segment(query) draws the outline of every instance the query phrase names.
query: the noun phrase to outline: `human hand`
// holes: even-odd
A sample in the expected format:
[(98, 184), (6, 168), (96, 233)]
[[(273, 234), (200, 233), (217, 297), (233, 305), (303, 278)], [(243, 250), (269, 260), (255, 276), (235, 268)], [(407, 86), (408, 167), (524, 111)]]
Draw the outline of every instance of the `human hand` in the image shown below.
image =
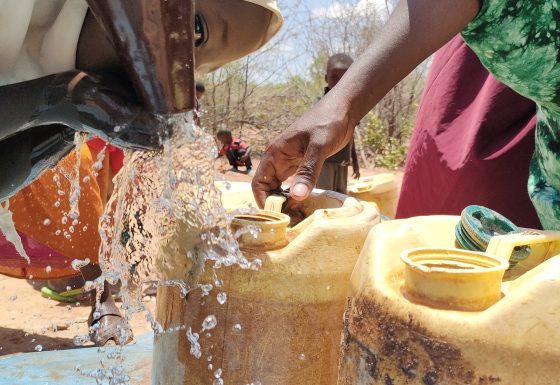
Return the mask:
[(353, 166), (353, 172), (352, 177), (357, 180), (360, 179), (361, 174), (360, 173), (359, 167)]
[(118, 147), (144, 150), (159, 149), (162, 145), (162, 139), (170, 134), (168, 124), (165, 118), (159, 117), (143, 108), (135, 102), (131, 91), (115, 80), (101, 75), (93, 75), (80, 72), (68, 85), (68, 99), (78, 110), (81, 125), (71, 127), (78, 131), (84, 131), (104, 139)]
[(352, 137), (355, 125), (348, 118), (344, 108), (330, 105), (325, 97), (309, 111), (296, 121), (285, 131), (271, 142), (262, 157), (258, 168), (252, 181), (253, 192), (258, 205), (262, 208), (268, 195), (281, 187), (283, 181), (295, 173), (290, 189), (290, 200), (302, 201), (307, 198), (315, 185), (325, 159), (332, 154), (344, 147)]

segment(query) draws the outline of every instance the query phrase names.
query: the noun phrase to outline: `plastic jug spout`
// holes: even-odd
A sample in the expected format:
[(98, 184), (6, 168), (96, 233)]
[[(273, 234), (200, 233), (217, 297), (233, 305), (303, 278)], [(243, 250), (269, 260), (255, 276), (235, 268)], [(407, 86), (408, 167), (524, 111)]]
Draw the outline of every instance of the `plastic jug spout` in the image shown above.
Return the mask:
[(139, 97), (144, 106), (151, 111), (162, 114), (172, 114), (195, 109), (194, 74), (194, 36), (195, 20), (194, 0), (87, 0), (91, 10), (106, 32), (116, 48)]
[(232, 221), (232, 230), (241, 232), (238, 240), (241, 249), (247, 250), (264, 251), (280, 249), (288, 244), (287, 235), (287, 228), (290, 222), (290, 217), (284, 214), (277, 212), (263, 210), (259, 210), (256, 214), (244, 214), (236, 215)]
[(489, 254), (455, 249), (446, 249), (419, 248), (406, 250), (400, 256), (405, 265), (405, 281), (404, 292), (409, 299), (415, 302), (436, 308), (467, 311), (482, 311), (496, 303), (501, 297), (501, 285), (503, 276), (508, 266), (507, 260)]

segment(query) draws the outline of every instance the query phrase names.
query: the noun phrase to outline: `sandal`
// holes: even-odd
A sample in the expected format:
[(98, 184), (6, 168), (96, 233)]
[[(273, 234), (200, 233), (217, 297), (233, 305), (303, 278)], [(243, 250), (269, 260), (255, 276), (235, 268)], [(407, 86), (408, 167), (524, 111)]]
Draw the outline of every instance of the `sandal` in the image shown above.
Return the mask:
[(120, 345), (124, 345), (132, 341), (133, 337), (132, 331), (127, 322), (123, 319), (119, 310), (111, 300), (111, 303), (103, 302), (99, 308), (93, 309), (88, 318), (88, 324), (90, 327), (90, 339), (97, 346), (103, 346), (111, 340)]
[(84, 292), (82, 288), (62, 292), (58, 292), (52, 289), (47, 286), (41, 288), (41, 293), (42, 297), (52, 299), (61, 302), (70, 303), (74, 303), (79, 301), (83, 296)]

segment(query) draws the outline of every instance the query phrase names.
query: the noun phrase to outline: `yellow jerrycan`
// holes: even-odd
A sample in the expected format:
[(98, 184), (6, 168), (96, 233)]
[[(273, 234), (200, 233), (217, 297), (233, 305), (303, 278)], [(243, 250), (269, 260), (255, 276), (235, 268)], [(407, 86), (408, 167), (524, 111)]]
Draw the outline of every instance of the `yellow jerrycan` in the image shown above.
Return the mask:
[(378, 207), (381, 214), (393, 219), (395, 218), (396, 210), (399, 194), (399, 188), (394, 174), (388, 173), (384, 173), (372, 176), (364, 177), (357, 181), (350, 182), (348, 186), (348, 195), (367, 202), (375, 203)]
[[(560, 256), (560, 232), (525, 231), (521, 234), (496, 236), (492, 238), (485, 253), (455, 250), (455, 226), (461, 218), (457, 216), (431, 216), (385, 222), (372, 228), (351, 278), (353, 294), (345, 312), (338, 385), (392, 384), (397, 385), (455, 385), (464, 384), (551, 385), (560, 383)], [(515, 247), (530, 246), (531, 255), (507, 272), (508, 261)]]
[[(255, 210), (234, 216), (231, 228), (241, 234), (238, 240), (244, 256), (251, 261), (258, 259), (263, 263), (258, 271), (245, 270), (237, 266), (213, 270), (208, 262), (201, 284), (215, 284), (216, 276), (223, 285), (207, 295), (198, 289), (189, 293), (186, 300), (181, 298), (176, 287), (160, 287), (158, 291), (157, 318), (165, 330), (185, 324), (186, 330), (156, 336), (154, 347), (154, 365), (157, 384), (211, 385), (216, 384), (335, 385), (337, 381), (342, 318), (350, 287), (350, 276), (369, 230), (381, 220), (376, 208), (341, 194), (328, 191), (319, 193), (314, 192), (302, 207), (303, 221), (289, 229), (290, 217), (277, 211)], [(249, 184), (240, 183), (222, 184), (224, 206), (230, 209), (251, 205), (255, 206)], [(283, 202), (268, 198), (266, 208), (278, 210)], [(193, 342), (201, 347), (199, 353), (193, 349)]]

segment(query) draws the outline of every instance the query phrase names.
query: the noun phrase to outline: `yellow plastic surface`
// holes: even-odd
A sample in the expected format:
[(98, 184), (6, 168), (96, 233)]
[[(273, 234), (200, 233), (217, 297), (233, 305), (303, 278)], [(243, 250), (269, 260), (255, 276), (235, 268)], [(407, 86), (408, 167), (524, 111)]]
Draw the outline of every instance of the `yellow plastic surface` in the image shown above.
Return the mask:
[(369, 235), (352, 276), (353, 297), (346, 310), (339, 385), (372, 384), (496, 384), (519, 385), (557, 385), (560, 378), (560, 323), (560, 257), (556, 256), (560, 248), (559, 232), (531, 232), (538, 235), (502, 236), (492, 239), (488, 252), (497, 252), (505, 260), (515, 245), (530, 244), (532, 252), (529, 257), (504, 276), (501, 299), (484, 311), (470, 312), (437, 309), (411, 302), (403, 295), (404, 265), (400, 258), (401, 253), (407, 249), (420, 247), (454, 248), (454, 229), (460, 217), (450, 216), (433, 216), (386, 222), (374, 227)]
[(498, 301), (501, 297), (501, 285), (503, 276), (509, 265), (507, 260), (489, 254), (464, 250), (428, 247), (405, 250), (401, 255), (401, 259), (405, 263), (403, 293), (411, 301), (437, 308), (456, 310), (475, 311), (484, 310)]
[(367, 202), (375, 203), (379, 208), (380, 213), (392, 219), (395, 216), (399, 193), (398, 185), (393, 174), (388, 173), (365, 177), (364, 177), (357, 181), (350, 182), (348, 186), (348, 195)]
[[(284, 236), (288, 244), (278, 249), (274, 246), (261, 248), (266, 242), (259, 242), (262, 233), (253, 240), (239, 242), (247, 259), (259, 259), (263, 262), (260, 271), (249, 271), (236, 267), (223, 267), (215, 272), (224, 285), (205, 297), (199, 289), (189, 293), (187, 300), (182, 299), (175, 288), (161, 287), (158, 292), (157, 319), (165, 329), (184, 324), (194, 332), (199, 333), (202, 355), (199, 360), (190, 353), (191, 345), (182, 331), (156, 337), (154, 347), (154, 363), (160, 383), (178, 383), (192, 385), (213, 385), (215, 371), (221, 368), (221, 377), (225, 384), (247, 384), (256, 383), (280, 385), (334, 385), (337, 381), (342, 318), (350, 287), (350, 276), (368, 232), (381, 218), (374, 207), (334, 192), (313, 193), (302, 207), (306, 219), (282, 235), (276, 226), (276, 220), (265, 221), (270, 227), (262, 229), (274, 245)], [(255, 207), (249, 184), (232, 183), (229, 189), (222, 189), (224, 205), (229, 209), (240, 208), (240, 204)], [(201, 325), (208, 315), (216, 316), (217, 326), (211, 330), (201, 332)], [(215, 283), (209, 263), (202, 283)], [(227, 293), (227, 301), (221, 305), (216, 298), (219, 292)], [(262, 211), (253, 213), (247, 216), (272, 215)]]

